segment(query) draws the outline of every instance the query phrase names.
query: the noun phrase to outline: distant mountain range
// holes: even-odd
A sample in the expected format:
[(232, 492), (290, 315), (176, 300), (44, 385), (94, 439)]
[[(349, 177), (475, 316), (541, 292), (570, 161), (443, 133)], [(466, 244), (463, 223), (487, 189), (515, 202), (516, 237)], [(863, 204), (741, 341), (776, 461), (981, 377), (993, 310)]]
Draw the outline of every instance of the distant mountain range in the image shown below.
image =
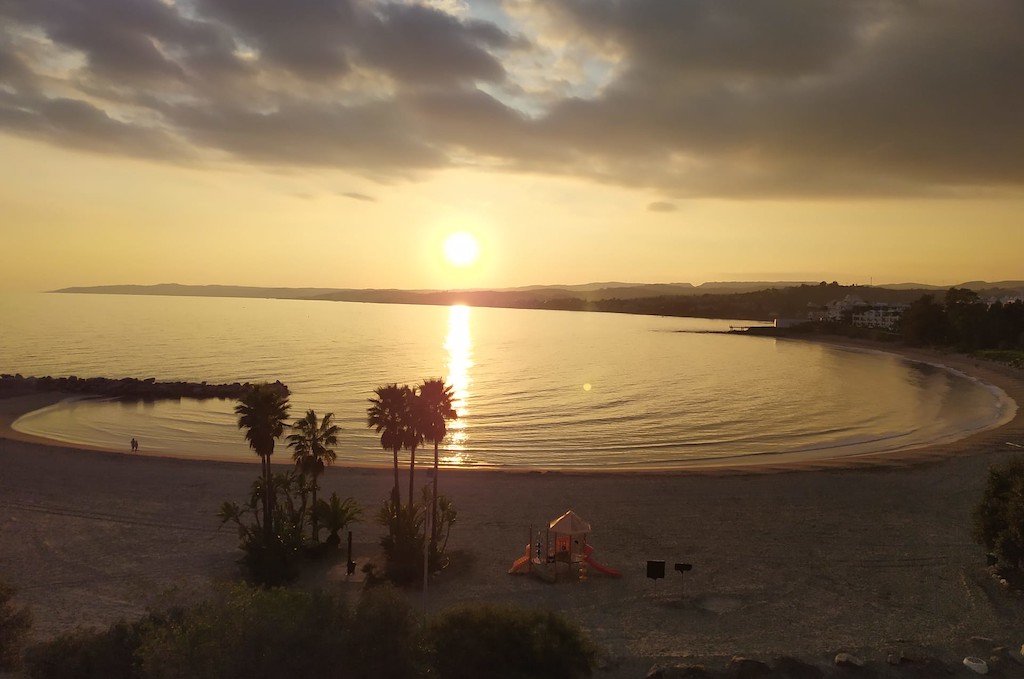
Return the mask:
[[(452, 298), (479, 298), (500, 301), (570, 298), (591, 301), (610, 299), (620, 300), (659, 297), (741, 293), (806, 286), (816, 286), (820, 283), (805, 281), (756, 281), (752, 282), (707, 282), (697, 286), (689, 283), (649, 284), (606, 282), (572, 285), (540, 285), (498, 289), (438, 290), (364, 289), (263, 287), (216, 285), (185, 285), (170, 283), (151, 285), (117, 285), (61, 288), (50, 292), (65, 293), (222, 297), (294, 299), (314, 299), (361, 302), (448, 304)], [(1024, 280), (991, 282), (973, 281), (954, 286), (975, 290), (980, 293), (1016, 292), (1024, 289)], [(873, 286), (837, 286), (866, 292), (873, 289), (928, 292), (943, 291), (950, 287), (915, 283), (902, 283)]]
[[(478, 307), (487, 307), (610, 312), (653, 315), (758, 320), (777, 318), (803, 318), (809, 307), (819, 307), (831, 301), (853, 295), (869, 302), (910, 303), (928, 293), (942, 299), (945, 287), (908, 284), (889, 286), (842, 286), (837, 283), (759, 282), (722, 282), (695, 286), (684, 283), (661, 284), (598, 283), (584, 285), (538, 286), (493, 290), (464, 290), (448, 291), (426, 290), (298, 288), (162, 284), (149, 286), (131, 285), (64, 288), (53, 292), (68, 293), (295, 299), (397, 304), (444, 305), (462, 304)], [(969, 287), (985, 297), (1019, 295), (1024, 289), (1024, 281), (1002, 281), (997, 283), (973, 282), (956, 287)]]

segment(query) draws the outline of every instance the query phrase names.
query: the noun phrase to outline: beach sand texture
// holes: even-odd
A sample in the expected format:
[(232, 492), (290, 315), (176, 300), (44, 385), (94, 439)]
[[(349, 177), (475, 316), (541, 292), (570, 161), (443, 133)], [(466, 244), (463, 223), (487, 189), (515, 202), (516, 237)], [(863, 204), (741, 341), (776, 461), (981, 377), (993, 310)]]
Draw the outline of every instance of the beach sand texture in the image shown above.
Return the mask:
[[(982, 635), (1015, 648), (1021, 643), (1024, 615), (1020, 599), (1000, 587), (987, 572), (983, 550), (971, 540), (971, 512), (979, 500), (989, 467), (1023, 451), (1008, 444), (1024, 445), (1024, 419), (1019, 414), (1011, 423), (949, 445), (847, 462), (723, 472), (596, 474), (443, 471), (439, 484), (460, 511), (448, 548), (472, 556), (469, 562), (445, 572), (430, 588), (426, 606), (436, 609), (463, 602), (491, 601), (557, 609), (581, 624), (610, 658), (624, 658), (622, 676), (638, 676), (631, 663), (659, 658), (793, 655), (821, 659), (840, 650), (861, 650), (884, 659), (886, 651), (917, 646), (961, 656), (970, 651), (969, 637)], [(235, 577), (236, 535), (230, 527), (219, 528), (215, 512), (224, 499), (241, 499), (258, 470), (257, 457), (251, 465), (193, 462), (73, 449), (25, 439), (8, 427), (17, 414), (52, 401), (53, 394), (0, 399), (0, 577), (18, 589), (17, 599), (33, 608), (35, 638), (47, 638), (80, 625), (97, 626), (140, 615), (172, 586), (185, 596), (202, 594), (216, 581)], [(594, 559), (624, 571), (616, 580), (593, 574), (584, 582), (544, 583), (532, 577), (506, 574), (523, 549), (529, 534), (570, 508), (593, 524)], [(322, 497), (334, 492), (355, 497), (372, 517), (391, 485), (391, 469), (330, 469), (324, 475)], [(1020, 372), (959, 357), (910, 352), (913, 358), (945, 364), (1001, 388), (1018, 403), (1024, 403), (1024, 380)], [(370, 518), (355, 526), (356, 561), (364, 563), (382, 531)], [(320, 578), (320, 584), (358, 592), (358, 584), (344, 582), (343, 567)], [(653, 581), (644, 577), (648, 558), (668, 561), (666, 579)], [(694, 564), (684, 581), (671, 567), (676, 561)]]

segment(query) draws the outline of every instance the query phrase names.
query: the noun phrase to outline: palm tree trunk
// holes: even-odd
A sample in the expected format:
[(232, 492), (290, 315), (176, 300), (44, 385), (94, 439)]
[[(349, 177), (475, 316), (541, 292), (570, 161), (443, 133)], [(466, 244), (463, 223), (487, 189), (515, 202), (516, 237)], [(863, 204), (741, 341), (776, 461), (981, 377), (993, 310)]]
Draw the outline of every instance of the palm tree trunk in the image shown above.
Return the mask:
[(264, 488), (263, 497), (264, 531), (265, 545), (269, 545), (272, 539), (273, 533), (273, 524), (272, 509), (273, 495), (270, 470), (269, 456), (262, 456), (263, 466)]
[(319, 543), (318, 531), (317, 500), (317, 492), (318, 486), (316, 477), (314, 476), (312, 488), (312, 500), (311, 523), (314, 543)]
[(415, 460), (415, 453), (416, 447), (412, 446), (410, 449), (410, 465), (409, 488), (409, 494), (408, 499), (410, 511), (411, 514), (414, 501), (414, 482)]
[(434, 466), (432, 502), (431, 525), (431, 529), (430, 544), (432, 549), (436, 548), (437, 538), (437, 508), (438, 486), (439, 456), (438, 447), (438, 443), (435, 439), (434, 446)]
[(400, 507), (399, 475), (398, 456), (398, 450), (397, 448), (393, 450), (394, 472), (394, 484), (392, 492), (392, 497), (396, 513)]

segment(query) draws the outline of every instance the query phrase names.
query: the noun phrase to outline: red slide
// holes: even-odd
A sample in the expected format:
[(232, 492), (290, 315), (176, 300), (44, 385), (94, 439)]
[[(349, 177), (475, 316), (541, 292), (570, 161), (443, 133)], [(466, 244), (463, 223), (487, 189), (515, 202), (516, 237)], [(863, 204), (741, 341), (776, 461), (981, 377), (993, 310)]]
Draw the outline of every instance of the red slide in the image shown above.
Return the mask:
[(605, 565), (592, 559), (591, 555), (593, 551), (593, 547), (588, 543), (584, 548), (582, 557), (585, 563), (597, 571), (611, 577), (621, 577), (622, 573), (617, 569)]

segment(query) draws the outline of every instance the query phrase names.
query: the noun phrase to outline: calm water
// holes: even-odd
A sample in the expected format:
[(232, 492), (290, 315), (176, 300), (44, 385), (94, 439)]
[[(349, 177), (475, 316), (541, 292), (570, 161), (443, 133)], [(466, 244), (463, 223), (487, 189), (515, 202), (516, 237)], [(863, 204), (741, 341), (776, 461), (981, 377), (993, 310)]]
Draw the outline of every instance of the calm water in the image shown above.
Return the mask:
[[(428, 377), (443, 376), (455, 386), (459, 415), (442, 450), (447, 465), (512, 468), (664, 468), (843, 456), (898, 449), (959, 438), (1008, 416), (1011, 404), (997, 391), (950, 371), (877, 353), (865, 353), (793, 341), (691, 332), (728, 328), (728, 321), (546, 311), (244, 299), (24, 294), (0, 296), (0, 372), (45, 375), (109, 376), (219, 382), (281, 380), (292, 388), (292, 416), (298, 419), (307, 408), (333, 412), (344, 430), (338, 449), (339, 463), (390, 465), (391, 458), (364, 423), (367, 402), (376, 386), (391, 382), (415, 384)], [(14, 425), (18, 430), (56, 439), (126, 450), (131, 437), (139, 438), (143, 452), (200, 458), (253, 460), (232, 415), (233, 402), (213, 400), (129, 404), (88, 399), (65, 403), (24, 416)]]

